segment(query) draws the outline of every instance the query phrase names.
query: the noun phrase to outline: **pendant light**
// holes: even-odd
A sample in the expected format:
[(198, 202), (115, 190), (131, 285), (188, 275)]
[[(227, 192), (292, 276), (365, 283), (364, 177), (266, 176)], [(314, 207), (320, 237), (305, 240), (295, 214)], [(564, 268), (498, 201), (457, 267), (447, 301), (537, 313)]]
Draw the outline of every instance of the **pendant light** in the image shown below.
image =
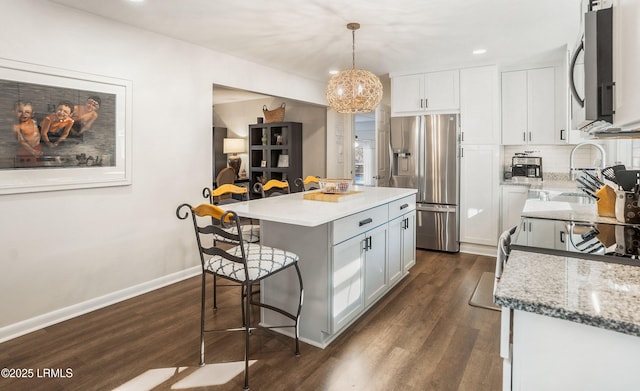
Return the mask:
[(366, 70), (355, 68), (355, 30), (360, 28), (360, 23), (348, 23), (347, 28), (352, 31), (352, 68), (341, 71), (335, 75), (329, 80), (326, 91), (326, 96), (329, 106), (336, 111), (340, 113), (364, 113), (373, 111), (380, 102), (383, 94), (383, 89), (382, 84), (377, 76)]

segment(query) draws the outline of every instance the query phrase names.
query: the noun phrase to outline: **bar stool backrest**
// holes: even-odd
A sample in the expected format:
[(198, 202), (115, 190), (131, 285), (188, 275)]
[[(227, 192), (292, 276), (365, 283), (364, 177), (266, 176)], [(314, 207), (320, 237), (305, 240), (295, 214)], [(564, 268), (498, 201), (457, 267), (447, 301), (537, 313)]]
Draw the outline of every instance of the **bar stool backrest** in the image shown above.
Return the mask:
[(254, 186), (254, 191), (261, 194), (263, 198), (274, 196), (282, 195), (291, 193), (290, 192), (289, 184), (287, 180), (281, 181), (273, 179), (265, 183), (264, 185), (260, 183), (256, 183)]
[[(205, 255), (212, 256), (219, 256), (236, 263), (242, 264), (245, 270), (245, 275), (248, 275), (246, 260), (246, 256), (244, 246), (239, 246), (241, 251), (241, 257), (234, 256), (223, 248), (219, 247), (219, 243), (228, 242), (242, 243), (242, 231), (240, 227), (239, 219), (235, 212), (231, 211), (226, 211), (215, 205), (209, 204), (202, 204), (195, 207), (185, 203), (179, 206), (176, 211), (176, 214), (179, 219), (186, 219), (190, 213), (192, 217), (196, 240), (200, 255), (203, 272), (206, 267), (206, 262)], [(215, 237), (221, 237), (225, 239), (224, 241), (218, 240), (214, 240)], [(235, 226), (235, 230), (229, 229)]]
[(304, 191), (315, 190), (320, 188), (319, 183), (319, 178), (314, 176), (308, 176), (303, 180), (302, 178), (298, 178), (295, 180), (295, 184)]

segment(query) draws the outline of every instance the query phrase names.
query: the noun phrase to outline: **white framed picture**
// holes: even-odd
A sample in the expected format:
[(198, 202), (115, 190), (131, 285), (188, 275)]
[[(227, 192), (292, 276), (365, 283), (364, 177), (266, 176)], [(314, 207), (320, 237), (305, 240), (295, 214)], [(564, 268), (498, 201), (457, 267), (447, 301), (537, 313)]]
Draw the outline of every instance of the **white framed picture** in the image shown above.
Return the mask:
[(277, 167), (281, 168), (285, 168), (289, 167), (289, 160), (288, 155), (281, 154), (278, 159), (278, 163)]
[(0, 194), (9, 194), (84, 188), (131, 185), (131, 93), (132, 81), (26, 63), (0, 58), (0, 109), (5, 115), (0, 116), (0, 126), (11, 131), (0, 134)]

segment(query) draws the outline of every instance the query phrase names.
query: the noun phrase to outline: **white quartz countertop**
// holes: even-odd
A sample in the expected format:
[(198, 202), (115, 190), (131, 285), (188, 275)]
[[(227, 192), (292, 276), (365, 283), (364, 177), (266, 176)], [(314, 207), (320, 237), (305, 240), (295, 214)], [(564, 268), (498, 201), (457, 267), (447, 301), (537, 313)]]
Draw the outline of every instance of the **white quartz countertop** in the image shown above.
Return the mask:
[(615, 331), (640, 337), (640, 267), (588, 260), (570, 257), (542, 254), (513, 250), (509, 257), (494, 296), (497, 304), (504, 307), (535, 313)]
[(303, 192), (235, 203), (223, 206), (225, 209), (234, 211), (241, 216), (282, 223), (313, 227), (317, 226), (405, 197), (417, 193), (416, 189), (377, 187), (362, 187), (356, 186), (351, 189), (361, 193), (344, 196), (344, 200), (334, 202), (307, 200), (303, 198)]

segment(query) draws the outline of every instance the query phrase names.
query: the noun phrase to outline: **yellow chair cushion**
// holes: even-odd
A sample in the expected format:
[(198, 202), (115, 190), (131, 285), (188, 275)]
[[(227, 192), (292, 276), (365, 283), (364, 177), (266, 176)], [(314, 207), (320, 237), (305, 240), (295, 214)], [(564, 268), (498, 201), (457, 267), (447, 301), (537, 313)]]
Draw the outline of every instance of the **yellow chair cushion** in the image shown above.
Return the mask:
[(267, 191), (274, 187), (281, 188), (281, 189), (286, 188), (288, 188), (288, 183), (286, 182), (281, 181), (273, 179), (267, 182), (263, 187), (264, 191)]
[(314, 176), (308, 176), (304, 179), (303, 183), (306, 185), (307, 185), (312, 182), (318, 183), (320, 179)]
[(218, 197), (227, 194), (243, 194), (247, 193), (247, 189), (244, 187), (238, 186), (231, 184), (224, 184), (215, 189), (210, 193), (214, 197)]
[[(201, 204), (192, 208), (193, 213), (200, 217), (208, 217), (206, 216), (212, 217), (218, 220), (221, 220), (226, 211), (219, 207), (215, 205), (209, 204)], [(225, 222), (230, 222), (230, 215), (226, 215)]]

